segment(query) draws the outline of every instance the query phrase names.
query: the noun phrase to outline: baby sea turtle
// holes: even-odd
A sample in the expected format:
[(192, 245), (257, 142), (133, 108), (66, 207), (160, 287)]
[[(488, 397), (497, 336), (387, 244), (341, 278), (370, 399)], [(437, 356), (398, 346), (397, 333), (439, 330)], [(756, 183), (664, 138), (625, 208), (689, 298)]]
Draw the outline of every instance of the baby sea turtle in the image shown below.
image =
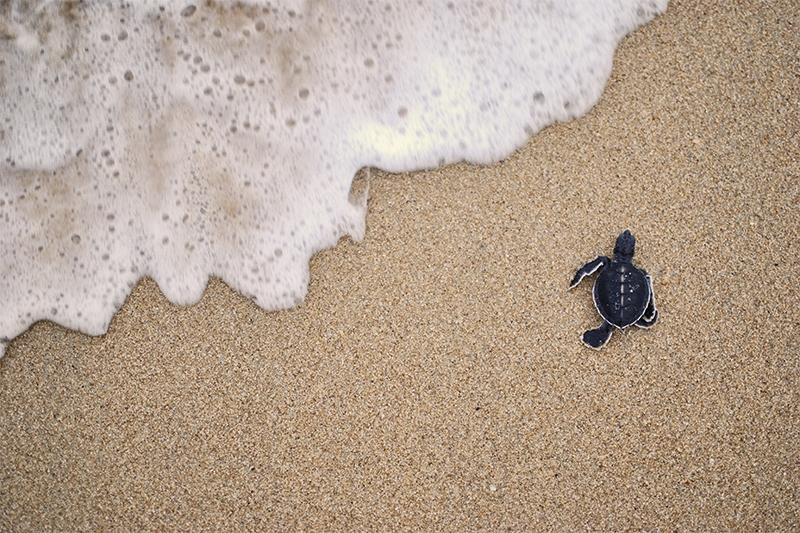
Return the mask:
[(600, 256), (586, 264), (577, 271), (569, 287), (571, 289), (578, 285), (585, 277), (601, 271), (595, 282), (593, 289), (593, 298), (596, 309), (604, 320), (603, 324), (596, 329), (586, 331), (582, 336), (583, 343), (594, 349), (600, 349), (610, 340), (614, 326), (622, 331), (633, 324), (641, 328), (649, 328), (657, 322), (658, 314), (655, 303), (651, 277), (645, 271), (634, 266), (632, 262), (635, 248), (635, 238), (628, 229), (618, 236), (615, 244), (613, 261), (606, 256)]

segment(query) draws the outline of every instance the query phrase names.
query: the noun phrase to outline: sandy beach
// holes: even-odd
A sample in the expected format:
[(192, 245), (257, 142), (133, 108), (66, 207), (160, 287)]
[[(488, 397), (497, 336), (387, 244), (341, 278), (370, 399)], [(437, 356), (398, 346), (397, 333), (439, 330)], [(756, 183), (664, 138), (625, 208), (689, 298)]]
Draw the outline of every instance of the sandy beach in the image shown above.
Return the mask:
[[(461, 164), (401, 175), (371, 170), (366, 239), (357, 244), (347, 240), (312, 259), (310, 293), (298, 309), (268, 313), (215, 279), (199, 304), (184, 308), (170, 304), (150, 279), (140, 282), (103, 337), (88, 337), (42, 321), (11, 343), (0, 368), (0, 530), (172, 530), (205, 529), (434, 530), (721, 529), (787, 531), (800, 529), (800, 329), (796, 262), (800, 257), (800, 22), (795, 1), (706, 3), (674, 0), (665, 14), (627, 37), (617, 51), (612, 77), (600, 102), (585, 118), (547, 128), (503, 162), (488, 166)], [(588, 350), (578, 338), (599, 324), (588, 283), (566, 292), (575, 268), (599, 254), (610, 254), (617, 234), (627, 227), (638, 237), (637, 262), (653, 275), (661, 319), (654, 329), (618, 333), (602, 351)]]

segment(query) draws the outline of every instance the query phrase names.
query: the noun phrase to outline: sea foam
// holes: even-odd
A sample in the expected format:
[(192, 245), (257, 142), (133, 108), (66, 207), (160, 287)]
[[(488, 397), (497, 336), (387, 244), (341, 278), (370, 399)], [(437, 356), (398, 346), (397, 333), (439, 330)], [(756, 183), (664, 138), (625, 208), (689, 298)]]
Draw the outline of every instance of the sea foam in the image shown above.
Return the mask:
[(357, 240), (364, 235), (366, 198), (350, 199), (350, 188), (355, 172), (364, 165), (403, 172), (463, 160), (486, 163), (503, 158), (543, 126), (582, 115), (598, 100), (611, 69), (614, 49), (622, 37), (666, 8), (666, 0), (383, 1), (333, 0), (162, 2), (143, 0), (133, 2), (13, 0), (0, 6), (0, 356), (8, 341), (42, 318), (94, 335), (103, 333), (134, 284), (143, 276), (153, 277), (170, 301), (186, 305), (199, 300), (210, 275), (217, 275), (265, 309), (283, 309), (299, 303), (307, 291), (309, 256), (348, 235)]

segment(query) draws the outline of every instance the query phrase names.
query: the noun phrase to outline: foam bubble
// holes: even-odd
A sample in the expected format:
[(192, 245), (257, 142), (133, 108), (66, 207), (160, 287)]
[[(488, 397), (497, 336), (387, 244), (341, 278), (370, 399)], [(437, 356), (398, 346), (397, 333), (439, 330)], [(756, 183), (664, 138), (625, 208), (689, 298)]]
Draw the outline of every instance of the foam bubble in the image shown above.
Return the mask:
[(485, 163), (501, 159), (545, 125), (582, 115), (597, 101), (609, 74), (618, 39), (665, 8), (667, 0), (616, 0), (453, 2), (404, 0), (337, 3), (327, 1), (163, 2), (148, 0), (122, 4), (13, 0), (0, 7), (0, 289), (0, 349), (36, 320), (45, 319), (91, 334), (101, 334), (139, 277), (152, 275), (170, 301), (186, 305), (198, 301), (210, 275), (218, 275), (267, 310), (295, 306), (307, 293), (309, 256), (348, 235), (357, 240), (364, 236), (366, 196), (351, 201), (348, 190), (356, 170), (367, 165), (401, 172), (462, 160)]

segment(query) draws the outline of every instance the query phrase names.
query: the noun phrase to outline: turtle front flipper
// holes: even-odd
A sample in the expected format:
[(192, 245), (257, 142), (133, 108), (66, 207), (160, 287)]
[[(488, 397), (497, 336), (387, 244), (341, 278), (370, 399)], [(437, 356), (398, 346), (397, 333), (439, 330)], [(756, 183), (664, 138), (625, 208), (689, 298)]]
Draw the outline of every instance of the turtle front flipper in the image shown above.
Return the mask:
[(605, 266), (611, 261), (607, 256), (598, 256), (597, 258), (587, 263), (579, 269), (577, 271), (570, 284), (569, 289), (572, 289), (580, 283), (584, 277), (591, 275)]
[(656, 307), (651, 276), (647, 275), (646, 277), (650, 288), (650, 296), (647, 308), (641, 318), (635, 323), (637, 327), (645, 329), (652, 327), (656, 322), (658, 318), (658, 311)]
[(601, 326), (595, 329), (586, 331), (582, 336), (582, 342), (587, 346), (593, 349), (600, 349), (609, 341), (612, 335), (612, 325), (605, 321)]

